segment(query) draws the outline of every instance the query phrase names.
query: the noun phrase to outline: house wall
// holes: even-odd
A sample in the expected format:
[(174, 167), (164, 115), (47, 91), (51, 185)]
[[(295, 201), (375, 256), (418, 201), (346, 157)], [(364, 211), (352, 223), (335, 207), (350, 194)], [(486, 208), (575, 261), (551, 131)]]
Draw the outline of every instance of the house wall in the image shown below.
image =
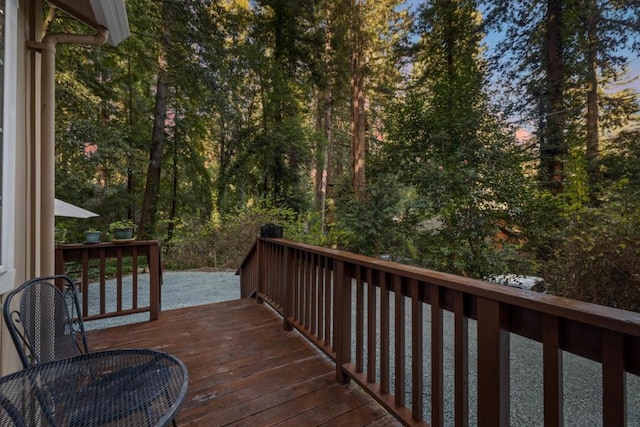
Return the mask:
[[(9, 102), (5, 106), (11, 113), (12, 128), (15, 132), (7, 142), (15, 156), (14, 169), (2, 168), (11, 175), (4, 180), (11, 189), (3, 188), (3, 196), (10, 193), (11, 197), (3, 198), (3, 223), (10, 226), (3, 228), (2, 239), (3, 248), (0, 263), (0, 303), (4, 294), (30, 278), (53, 274), (54, 270), (54, 149), (55, 67), (55, 47), (57, 43), (76, 43), (86, 45), (102, 45), (110, 34), (104, 27), (112, 27), (118, 30), (111, 42), (117, 44), (129, 35), (128, 23), (123, 2), (92, 2), (88, 0), (61, 1), (65, 11), (78, 19), (83, 17), (92, 21), (87, 23), (98, 30), (96, 35), (48, 35), (43, 45), (43, 0), (7, 0), (15, 13), (17, 4), (17, 31), (7, 36), (6, 44), (11, 46), (17, 57), (5, 62), (5, 71), (10, 67), (16, 82), (11, 84), (11, 95), (5, 97)], [(20, 368), (18, 358), (5, 326), (0, 326), (0, 374), (5, 374)], [(100, 11), (100, 18), (106, 22), (96, 21), (93, 11), (94, 7)], [(9, 270), (1, 263), (7, 258)], [(91, 16), (85, 16), (87, 10), (92, 10)]]
[[(15, 106), (16, 118), (14, 186), (15, 190), (13, 205), (3, 207), (14, 211), (14, 225), (12, 234), (2, 237), (12, 239), (13, 253), (13, 265), (15, 269), (14, 288), (40, 272), (40, 261), (38, 244), (40, 213), (35, 202), (38, 196), (39, 169), (37, 166), (41, 160), (39, 153), (40, 138), (39, 133), (40, 113), (39, 109), (40, 67), (39, 55), (27, 48), (27, 40), (40, 40), (42, 25), (42, 2), (38, 0), (19, 0), (17, 40), (7, 40), (6, 43), (15, 43), (17, 47), (17, 62), (5, 63), (6, 67), (15, 67), (17, 80)], [(6, 328), (3, 324), (0, 330), (1, 353), (0, 362), (0, 373), (4, 375), (22, 368)]]

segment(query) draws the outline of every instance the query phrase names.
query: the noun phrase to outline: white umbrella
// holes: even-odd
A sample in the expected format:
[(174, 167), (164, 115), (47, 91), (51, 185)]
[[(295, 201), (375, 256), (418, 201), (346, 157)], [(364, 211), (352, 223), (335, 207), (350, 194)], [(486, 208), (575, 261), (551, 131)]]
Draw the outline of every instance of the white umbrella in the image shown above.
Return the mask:
[(99, 216), (99, 215), (95, 213), (56, 198), (54, 201), (54, 212), (55, 216), (60, 216), (78, 218), (87, 218)]

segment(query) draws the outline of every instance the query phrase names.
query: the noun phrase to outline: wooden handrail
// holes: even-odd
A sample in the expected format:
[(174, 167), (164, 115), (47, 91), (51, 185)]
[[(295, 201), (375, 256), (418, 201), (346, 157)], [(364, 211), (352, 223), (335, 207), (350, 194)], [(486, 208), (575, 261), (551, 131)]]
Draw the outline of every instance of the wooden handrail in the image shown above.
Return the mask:
[[(510, 413), (510, 332), (542, 343), (544, 398), (544, 425), (563, 425), (563, 350), (602, 364), (602, 413), (604, 425), (622, 425), (626, 412), (625, 373), (640, 374), (640, 314), (488, 283), (481, 281), (281, 239), (259, 239), (239, 269), (243, 297), (254, 295), (267, 302), (283, 316), (287, 327), (297, 329), (336, 362), (336, 379), (343, 382), (352, 378), (406, 424), (423, 424), (423, 405), (429, 405), (432, 425), (442, 425), (444, 414), (443, 312), (452, 312), (455, 369), (454, 388), (455, 425), (467, 426), (469, 417), (469, 318), (477, 321), (477, 419), (480, 426), (508, 426)], [(428, 403), (417, 399), (408, 405), (404, 390), (410, 390), (413, 396), (422, 396), (424, 374), (431, 378), (431, 399)], [(423, 354), (424, 310), (429, 306), (431, 354)], [(404, 361), (407, 357), (413, 361), (411, 378), (405, 377)], [(430, 360), (431, 372), (422, 372), (424, 359)], [(397, 361), (391, 370), (390, 359)]]
[[(79, 263), (78, 280), (81, 287), (83, 316), (86, 321), (122, 316), (139, 313), (150, 312), (150, 320), (157, 320), (161, 306), (161, 254), (158, 241), (135, 241), (122, 243), (115, 242), (92, 244), (66, 244), (57, 246), (55, 252), (55, 268), (56, 274), (70, 274), (67, 270), (69, 263)], [(89, 311), (89, 276), (90, 260), (99, 260), (99, 275), (98, 282), (92, 285), (98, 286), (99, 304), (99, 309), (97, 313)], [(139, 257), (146, 257), (149, 269), (149, 305), (141, 306), (138, 294), (139, 262)], [(132, 270), (131, 301), (125, 301), (123, 295), (123, 258), (131, 258)], [(108, 259), (114, 259), (116, 263), (116, 286), (115, 295), (107, 295), (106, 282), (107, 278), (106, 263)], [(107, 300), (115, 301), (116, 311), (107, 311)]]

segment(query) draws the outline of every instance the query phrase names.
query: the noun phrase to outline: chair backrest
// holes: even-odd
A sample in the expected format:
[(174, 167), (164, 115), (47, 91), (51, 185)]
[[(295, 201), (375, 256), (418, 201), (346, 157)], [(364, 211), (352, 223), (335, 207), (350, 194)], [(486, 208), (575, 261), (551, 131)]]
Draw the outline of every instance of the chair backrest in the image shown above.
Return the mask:
[[(33, 365), (76, 355), (87, 352), (88, 348), (78, 296), (74, 282), (66, 276), (62, 275), (42, 277), (29, 280), (8, 294), (5, 300), (3, 311), (5, 322), (25, 368)], [(12, 305), (13, 300), (19, 301)]]

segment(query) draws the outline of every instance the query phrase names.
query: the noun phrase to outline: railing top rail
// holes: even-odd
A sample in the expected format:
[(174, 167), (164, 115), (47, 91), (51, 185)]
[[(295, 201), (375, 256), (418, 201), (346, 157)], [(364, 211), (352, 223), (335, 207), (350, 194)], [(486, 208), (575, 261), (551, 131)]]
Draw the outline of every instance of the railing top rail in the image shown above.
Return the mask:
[(507, 304), (517, 306), (552, 315), (624, 333), (630, 335), (640, 337), (640, 313), (633, 312), (595, 304), (498, 285), (479, 280), (378, 259), (334, 249), (320, 247), (284, 239), (260, 239), (259, 240), (331, 258), (340, 261), (394, 275), (398, 275), (408, 279), (414, 279), (421, 283), (431, 284), (476, 296), (491, 299)]
[(241, 269), (247, 262), (250, 259), (252, 254), (257, 250), (258, 240), (257, 238), (256, 240), (251, 247), (247, 253), (240, 262), (239, 267), (236, 271), (236, 275), (239, 275)]
[(118, 251), (122, 251), (123, 255), (132, 255), (134, 247), (139, 255), (147, 255), (152, 247), (159, 247), (159, 242), (155, 240), (141, 241), (136, 241), (127, 242), (104, 242), (92, 244), (66, 244), (58, 245), (55, 249), (56, 254), (63, 254), (64, 262), (73, 261), (78, 261), (82, 259), (85, 253), (91, 259), (99, 258), (103, 252), (107, 257), (113, 257)]
[(61, 244), (56, 247), (56, 249), (66, 250), (73, 249), (93, 248), (100, 247), (107, 247), (130, 246), (142, 246), (157, 245), (160, 243), (156, 240), (134, 240), (122, 243), (124, 242), (113, 241), (109, 242), (89, 243), (81, 243)]

